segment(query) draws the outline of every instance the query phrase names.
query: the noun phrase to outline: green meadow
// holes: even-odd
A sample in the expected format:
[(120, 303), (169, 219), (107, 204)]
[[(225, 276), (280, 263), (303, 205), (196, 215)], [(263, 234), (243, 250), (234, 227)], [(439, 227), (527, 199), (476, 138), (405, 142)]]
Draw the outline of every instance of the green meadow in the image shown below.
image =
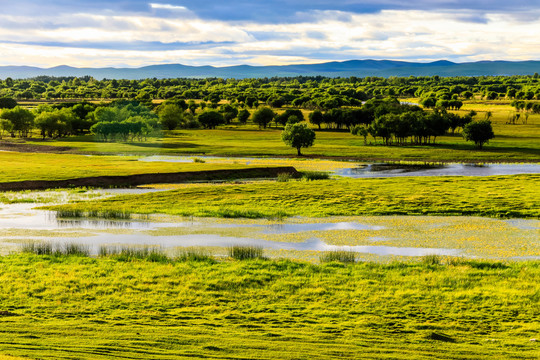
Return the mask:
[[(477, 259), (430, 256), (399, 261), (382, 257), (377, 260), (349, 253), (323, 253), (319, 263), (280, 259), (279, 251), (265, 253), (269, 258), (238, 260), (228, 257), (192, 256), (131, 258), (108, 254), (102, 256), (14, 253), (0, 258), (0, 360), (43, 359), (172, 359), (191, 358), (232, 359), (537, 359), (540, 352), (540, 262), (536, 260), (499, 262), (478, 259), (508, 253), (524, 257), (538, 255), (536, 243), (513, 239), (510, 225), (494, 227), (471, 217), (540, 219), (540, 174), (476, 177), (455, 176), (309, 180), (281, 176), (279, 181), (238, 182), (176, 185), (174, 190), (136, 195), (109, 196), (76, 189), (69, 192), (67, 204), (44, 207), (62, 215), (128, 217), (132, 214), (161, 214), (212, 218), (295, 219), (355, 216), (409, 215), (406, 220), (388, 217), (383, 220), (398, 227), (378, 230), (379, 240), (367, 240), (360, 230), (338, 237), (329, 232), (319, 238), (333, 245), (415, 246), (464, 249), (473, 244), (483, 251), (464, 253)], [(495, 137), (479, 152), (458, 133), (441, 137), (431, 146), (384, 146), (343, 131), (318, 130), (314, 147), (303, 150), (305, 157), (296, 159), (295, 151), (280, 140), (281, 128), (258, 129), (255, 124), (222, 126), (214, 130), (174, 130), (142, 143), (96, 142), (91, 135), (44, 141), (35, 137), (17, 141), (39, 152), (27, 153), (0, 151), (0, 182), (71, 179), (79, 177), (246, 168), (250, 166), (290, 165), (302, 170), (336, 169), (343, 167), (335, 160), (449, 162), (538, 162), (540, 158), (540, 114), (530, 115), (527, 124), (506, 124), (514, 109), (506, 102), (466, 101), (459, 114), (475, 110), (481, 120), (491, 111)], [(418, 220), (431, 227), (430, 216), (471, 216), (469, 223), (456, 223), (448, 228), (456, 237), (418, 238)], [(53, 192), (0, 193), (0, 203), (59, 203), (61, 196)], [(231, 157), (206, 163), (139, 162), (139, 156), (178, 154), (190, 156), (210, 155)], [(19, 244), (29, 237), (63, 235), (42, 229), (23, 231), (11, 234)], [(186, 230), (154, 230), (155, 236), (197, 233), (197, 227)], [(282, 234), (280, 240), (305, 241), (314, 234)], [(234, 159), (240, 157), (260, 156), (248, 166)], [(224, 229), (217, 235), (248, 230)]]
[(92, 176), (127, 175), (166, 172), (199, 171), (230, 169), (243, 169), (249, 167), (245, 165), (233, 164), (180, 163), (156, 162), (148, 162), (140, 161), (134, 156), (89, 156), (70, 154), (36, 153), (0, 152), (0, 182), (8, 182), (28, 180), (58, 180)]
[[(384, 146), (370, 137), (366, 146), (362, 137), (354, 136), (347, 131), (316, 131), (315, 146), (302, 150), (307, 157), (324, 157), (351, 158), (361, 160), (387, 160), (475, 162), (540, 162), (540, 114), (531, 114), (526, 123), (508, 124), (509, 118), (516, 110), (507, 103), (466, 101), (462, 110), (453, 112), (463, 115), (474, 109), (478, 114), (475, 119), (483, 119), (490, 112), (495, 136), (482, 151), (476, 150), (473, 144), (466, 142), (458, 131), (454, 134), (438, 137), (435, 145), (395, 146)], [(61, 148), (69, 147), (73, 152), (99, 154), (126, 154), (130, 155), (181, 154), (230, 156), (295, 156), (295, 151), (284, 144), (281, 140), (280, 135), (282, 128), (259, 129), (255, 124), (242, 125), (235, 124), (222, 126), (214, 130), (180, 130), (166, 131), (163, 137), (151, 139), (143, 143), (112, 143), (96, 142), (92, 136), (69, 137), (51, 141), (43, 141), (39, 139), (29, 139), (26, 143), (33, 146), (49, 145)], [(413, 102), (419, 99), (406, 99)]]
[(92, 359), (129, 358), (166, 359), (197, 358), (232, 359), (333, 359), (337, 358), (376, 359), (537, 359), (540, 352), (538, 337), (540, 328), (539, 295), (540, 267), (537, 261), (505, 263), (430, 257), (415, 263), (360, 263), (347, 265), (337, 262), (314, 264), (284, 260), (165, 260), (121, 260), (113, 257), (93, 258), (88, 257), (17, 254), (0, 258), (0, 327), (2, 360), (29, 359)]
[(102, 200), (81, 202), (48, 208), (54, 210), (87, 212), (118, 211), (147, 214), (160, 213), (175, 215), (209, 217), (244, 217), (249, 218), (301, 216), (314, 217), (359, 215), (466, 215), (492, 217), (535, 218), (540, 217), (540, 175), (525, 175), (477, 177), (417, 177), (327, 180), (251, 183), (215, 187), (202, 185), (196, 185), (165, 192), (119, 196)]

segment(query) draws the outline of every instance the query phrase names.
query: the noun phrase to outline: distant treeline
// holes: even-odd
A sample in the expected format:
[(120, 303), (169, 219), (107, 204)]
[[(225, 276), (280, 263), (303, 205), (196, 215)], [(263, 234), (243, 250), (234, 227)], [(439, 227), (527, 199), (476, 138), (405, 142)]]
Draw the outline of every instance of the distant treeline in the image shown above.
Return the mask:
[(223, 100), (251, 107), (263, 104), (273, 107), (292, 106), (300, 108), (325, 110), (346, 106), (357, 106), (368, 99), (390, 97), (419, 97), (425, 107), (442, 107), (452, 109), (460, 109), (463, 100), (469, 99), (474, 96), (485, 99), (540, 100), (540, 80), (538, 74), (528, 76), (458, 77), (392, 77), (388, 78), (374, 77), (359, 78), (355, 77), (341, 78), (307, 77), (248, 79), (156, 79), (134, 80), (97, 80), (91, 77), (72, 77), (58, 78), (42, 76), (33, 79), (21, 80), (6, 79), (0, 82), (0, 98), (5, 97), (18, 100), (39, 99), (94, 99), (120, 99), (144, 101), (150, 101), (154, 99), (197, 99), (216, 104)]

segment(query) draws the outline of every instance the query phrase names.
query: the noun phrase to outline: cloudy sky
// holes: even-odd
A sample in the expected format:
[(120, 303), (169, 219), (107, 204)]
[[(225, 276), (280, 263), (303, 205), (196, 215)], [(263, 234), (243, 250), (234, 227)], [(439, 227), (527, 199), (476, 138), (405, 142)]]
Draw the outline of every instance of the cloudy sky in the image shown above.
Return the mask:
[(320, 62), (355, 59), (385, 59), (415, 61), (429, 61), (443, 59), (459, 62), (483, 60), (540, 60), (540, 0), (408, 0), (343, 0), (197, 0), (106, 0), (83, 1), (79, 0), (0, 0), (0, 65), (25, 65), (49, 67), (65, 64), (80, 67), (130, 67), (166, 63), (224, 66), (241, 64), (260, 65)]

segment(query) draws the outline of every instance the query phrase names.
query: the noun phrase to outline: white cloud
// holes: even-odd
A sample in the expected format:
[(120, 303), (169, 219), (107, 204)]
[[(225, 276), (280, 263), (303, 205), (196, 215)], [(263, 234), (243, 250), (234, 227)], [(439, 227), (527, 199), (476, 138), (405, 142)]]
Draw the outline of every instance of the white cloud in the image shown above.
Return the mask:
[[(465, 21), (471, 18), (470, 14), (462, 11), (433, 12), (414, 10), (388, 10), (371, 14), (357, 14), (333, 11), (317, 11), (301, 16), (302, 21), (294, 24), (262, 24), (251, 22), (230, 22), (200, 19), (184, 7), (165, 4), (151, 3), (153, 9), (170, 11), (173, 15), (164, 18), (150, 15), (99, 15), (79, 13), (70, 15), (46, 16), (37, 19), (20, 16), (0, 15), (0, 65), (20, 64), (43, 66), (66, 64), (77, 66), (139, 66), (158, 63), (181, 63), (193, 65), (226, 65), (246, 63), (256, 65), (320, 62), (326, 60), (340, 60), (373, 58), (421, 60), (450, 59), (455, 61), (540, 59), (539, 20), (524, 22), (504, 14), (487, 13), (481, 21)], [(211, 43), (205, 46), (181, 48), (178, 43)], [(150, 45), (147, 51), (139, 50), (141, 44), (162, 44), (154, 48)], [(123, 44), (122, 49), (115, 49), (113, 44)], [(19, 24), (18, 28), (9, 24)]]
[(181, 12), (188, 11), (188, 9), (187, 8), (183, 6), (179, 6), (167, 4), (150, 3), (150, 7), (154, 9), (161, 9), (177, 11), (183, 11)]

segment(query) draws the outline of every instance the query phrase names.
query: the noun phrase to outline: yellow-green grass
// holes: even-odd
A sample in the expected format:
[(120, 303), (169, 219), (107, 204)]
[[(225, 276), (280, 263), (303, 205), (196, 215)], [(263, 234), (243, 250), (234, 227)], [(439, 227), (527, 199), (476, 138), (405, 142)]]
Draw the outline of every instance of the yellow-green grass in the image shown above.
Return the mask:
[(19, 254), (0, 258), (0, 309), (14, 316), (0, 316), (0, 354), (35, 359), (114, 359), (137, 358), (160, 359), (203, 358), (236, 359), (494, 359), (537, 359), (540, 349), (538, 334), (540, 330), (539, 293), (540, 262), (498, 263), (451, 259), (448, 264), (438, 265), (438, 259), (431, 257), (422, 262), (378, 264), (370, 262), (346, 265), (335, 263), (316, 265), (300, 262), (259, 260), (210, 262), (206, 261), (176, 262), (122, 261), (106, 258), (42, 256)]
[(195, 186), (170, 191), (140, 195), (129, 195), (65, 205), (51, 209), (94, 211), (117, 210), (136, 213), (162, 213), (174, 215), (212, 217), (244, 217), (249, 218), (295, 216), (317, 217), (359, 215), (471, 215), (493, 217), (535, 218), (540, 216), (540, 175), (529, 175), (474, 177), (426, 177), (355, 179), (239, 184), (221, 187)]
[(136, 156), (90, 156), (67, 154), (33, 153), (0, 152), (0, 182), (8, 182), (28, 180), (58, 180), (92, 176), (123, 175), (143, 174), (147, 173), (218, 170), (225, 169), (245, 169), (249, 166), (238, 164), (175, 163), (159, 162), (140, 162)]
[[(304, 155), (312, 157), (342, 157), (366, 160), (412, 160), (435, 161), (472, 162), (540, 162), (540, 126), (530, 120), (528, 125), (514, 125), (494, 124), (495, 138), (481, 151), (475, 149), (474, 144), (465, 142), (460, 133), (437, 138), (437, 144), (433, 146), (384, 146), (380, 144), (364, 145), (363, 138), (351, 135), (347, 132), (317, 131), (315, 145), (301, 151)], [(142, 146), (131, 144), (94, 142), (91, 137), (67, 138), (46, 144), (72, 147), (78, 152), (108, 154), (195, 154), (233, 156), (295, 156), (295, 149), (288, 147), (280, 140), (281, 129), (260, 130), (252, 128), (231, 127), (227, 129), (207, 130), (179, 130), (170, 132), (160, 141), (150, 140)], [(370, 137), (367, 142), (374, 142)], [(39, 145), (39, 141), (31, 143)]]

